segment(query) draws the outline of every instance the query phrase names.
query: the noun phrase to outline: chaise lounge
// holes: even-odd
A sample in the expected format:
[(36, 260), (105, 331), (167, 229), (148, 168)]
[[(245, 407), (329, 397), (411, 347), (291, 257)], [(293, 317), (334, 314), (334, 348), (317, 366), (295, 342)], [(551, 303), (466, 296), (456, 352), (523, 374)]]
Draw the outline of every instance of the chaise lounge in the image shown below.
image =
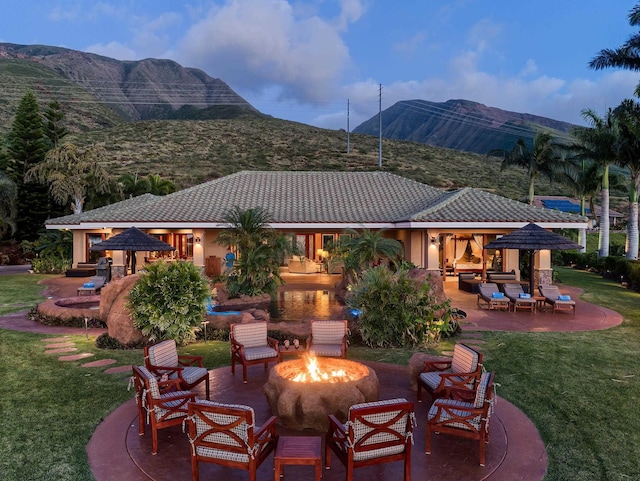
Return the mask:
[(562, 295), (558, 287), (554, 285), (549, 286), (539, 286), (539, 291), (542, 296), (545, 297), (545, 302), (553, 307), (553, 314), (557, 311), (573, 311), (573, 315), (575, 316), (576, 302), (571, 299), (569, 295)]
[(518, 309), (529, 310), (535, 314), (537, 301), (532, 298), (530, 294), (525, 293), (521, 285), (519, 284), (504, 284), (503, 288), (505, 296), (510, 300), (511, 308), (515, 313)]
[(477, 302), (478, 306), (481, 307), (481, 301), (485, 302), (490, 310), (495, 309), (504, 309), (509, 310), (510, 301), (499, 289), (496, 283), (486, 282), (480, 284), (478, 287), (479, 290)]

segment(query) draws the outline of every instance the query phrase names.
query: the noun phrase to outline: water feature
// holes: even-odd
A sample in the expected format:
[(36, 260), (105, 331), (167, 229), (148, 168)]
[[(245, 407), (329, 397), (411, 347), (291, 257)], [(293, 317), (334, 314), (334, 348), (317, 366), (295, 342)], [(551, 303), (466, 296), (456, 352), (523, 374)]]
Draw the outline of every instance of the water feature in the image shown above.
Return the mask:
[(335, 292), (331, 290), (294, 290), (278, 292), (277, 296), (270, 304), (268, 310), (272, 320), (293, 321), (297, 321), (309, 319), (340, 319), (344, 318), (344, 310), (345, 306), (335, 297)]

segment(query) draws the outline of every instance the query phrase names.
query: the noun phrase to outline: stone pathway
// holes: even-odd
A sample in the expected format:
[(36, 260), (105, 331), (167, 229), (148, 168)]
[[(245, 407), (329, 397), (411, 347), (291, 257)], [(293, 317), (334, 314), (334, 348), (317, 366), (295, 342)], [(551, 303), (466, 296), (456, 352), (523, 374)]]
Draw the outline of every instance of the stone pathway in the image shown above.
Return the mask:
[[(44, 345), (45, 349), (44, 353), (49, 355), (69, 353), (79, 351), (69, 336), (64, 336), (60, 337), (40, 339)], [(106, 374), (115, 374), (131, 372), (131, 365), (113, 366), (119, 362), (114, 359), (101, 359), (80, 364), (84, 368), (102, 368), (108, 366), (112, 366), (102, 372)], [(58, 361), (65, 362), (76, 361), (93, 357), (94, 353), (83, 352), (79, 352), (74, 354), (65, 355), (58, 357)]]

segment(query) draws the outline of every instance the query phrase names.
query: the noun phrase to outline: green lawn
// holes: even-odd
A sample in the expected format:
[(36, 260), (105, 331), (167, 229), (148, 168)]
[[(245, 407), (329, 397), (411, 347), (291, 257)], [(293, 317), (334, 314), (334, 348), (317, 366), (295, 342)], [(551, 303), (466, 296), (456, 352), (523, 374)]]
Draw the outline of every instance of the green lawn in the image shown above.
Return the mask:
[[(592, 274), (566, 269), (558, 269), (561, 281), (586, 289), (584, 299), (614, 309), (623, 314), (625, 320), (621, 326), (609, 330), (583, 333), (486, 333), (484, 351), (486, 369), (497, 371), (498, 394), (521, 408), (538, 427), (547, 447), (549, 466), (545, 481), (588, 480), (640, 480), (640, 425), (637, 402), (640, 397), (640, 374), (637, 367), (640, 363), (640, 296)], [(5, 481), (46, 480), (93, 480), (84, 449), (96, 426), (115, 408), (133, 396), (127, 389), (128, 375), (109, 375), (81, 368), (79, 363), (60, 363), (55, 357), (43, 356), (42, 335), (0, 331), (0, 374), (6, 384), (0, 400), (0, 478)], [(31, 305), (35, 302), (31, 296), (42, 287), (35, 286), (36, 276), (0, 276), (0, 305)], [(204, 354), (207, 367), (214, 368), (229, 364), (228, 343), (210, 341), (183, 348), (184, 353)], [(352, 358), (406, 364), (413, 351), (401, 349), (376, 350), (352, 347), (349, 352)], [(96, 352), (96, 359), (111, 357), (123, 363), (142, 363), (141, 351), (101, 351), (78, 335), (74, 339), (82, 350)], [(447, 350), (452, 346), (450, 342), (438, 347)]]

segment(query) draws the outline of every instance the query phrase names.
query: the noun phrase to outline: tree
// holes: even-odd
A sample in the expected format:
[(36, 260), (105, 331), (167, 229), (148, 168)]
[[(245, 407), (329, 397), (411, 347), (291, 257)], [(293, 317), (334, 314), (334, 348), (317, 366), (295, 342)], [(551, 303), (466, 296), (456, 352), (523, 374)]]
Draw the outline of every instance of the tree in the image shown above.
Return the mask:
[[(590, 62), (588, 67), (598, 70), (612, 67), (635, 71), (640, 71), (640, 33), (636, 33), (629, 38), (621, 47), (614, 49), (602, 49)], [(628, 15), (628, 21), (631, 26), (640, 26), (640, 5), (636, 5), (630, 11)], [(640, 82), (636, 88), (635, 95), (640, 97)]]
[(16, 184), (18, 192), (16, 223), (17, 227), (16, 232), (20, 239), (34, 240), (37, 236), (38, 231), (44, 226), (44, 222), (50, 215), (50, 203), (46, 187), (36, 185), (29, 185), (25, 177), (28, 170), (43, 160), (46, 152), (46, 140), (43, 133), (42, 120), (37, 100), (33, 92), (29, 89), (20, 101), (10, 130), (7, 137), (7, 150), (8, 158), (6, 164), (7, 168), (6, 173)]
[(502, 170), (512, 166), (517, 166), (525, 169), (529, 180), (528, 202), (531, 206), (534, 200), (535, 190), (535, 180), (540, 175), (545, 175), (551, 182), (553, 179), (561, 159), (558, 153), (559, 146), (555, 143), (552, 135), (548, 132), (538, 132), (535, 136), (532, 150), (528, 147), (523, 139), (518, 139), (514, 147), (509, 151), (498, 149), (491, 150), (487, 155), (501, 157), (503, 158), (501, 169)]
[(578, 141), (573, 146), (583, 157), (593, 160), (596, 164), (600, 173), (601, 183), (601, 210), (599, 230), (598, 257), (605, 257), (609, 256), (610, 238), (610, 219), (609, 215), (610, 197), (610, 184), (609, 167), (616, 159), (616, 149), (618, 133), (618, 125), (611, 108), (604, 117), (598, 116), (596, 112), (586, 108), (582, 113), (583, 118), (590, 123), (593, 127), (578, 127), (573, 129), (571, 134)]
[(26, 178), (34, 180), (43, 184), (48, 184), (51, 195), (55, 202), (65, 206), (70, 201), (73, 214), (82, 213), (84, 203), (89, 187), (93, 188), (98, 192), (107, 192), (110, 185), (111, 177), (98, 160), (106, 153), (102, 147), (94, 146), (82, 150), (72, 144), (66, 144), (60, 147), (51, 150), (46, 156), (45, 161), (34, 165), (27, 173)]
[(276, 293), (278, 283), (282, 281), (280, 274), (280, 265), (283, 258), (293, 249), (289, 240), (285, 235), (278, 233), (269, 226), (272, 217), (265, 209), (260, 207), (245, 209), (234, 207), (223, 218), (228, 227), (217, 236), (216, 243), (221, 245), (236, 246), (238, 253), (238, 258), (226, 282), (227, 289), (230, 295), (247, 295), (252, 296), (267, 293), (272, 295)]
[(17, 186), (4, 172), (0, 171), (0, 237), (4, 236), (8, 231), (11, 235), (15, 232), (16, 228), (15, 218), (16, 214)]
[(122, 188), (125, 199), (148, 193), (156, 195), (164, 195), (175, 192), (177, 189), (175, 185), (171, 180), (163, 178), (159, 175), (155, 174), (148, 174), (146, 178), (139, 178), (137, 173), (135, 174), (131, 174), (127, 173), (120, 176), (118, 180)]
[(638, 259), (639, 238), (638, 225), (638, 199), (640, 192), (640, 103), (630, 99), (626, 99), (613, 110), (619, 124), (619, 135), (617, 147), (618, 159), (620, 165), (628, 169), (630, 173), (629, 196), (629, 214), (627, 230), (627, 249), (626, 258), (632, 260)]
[(47, 106), (44, 112), (44, 133), (49, 142), (49, 148), (54, 148), (58, 147), (62, 139), (69, 133), (65, 126), (62, 124), (64, 117), (64, 112), (62, 111), (60, 103), (54, 99)]
[(177, 189), (175, 185), (171, 180), (163, 178), (159, 175), (155, 174), (150, 174), (147, 176), (147, 180), (150, 186), (150, 193), (157, 195), (166, 195), (175, 192)]

